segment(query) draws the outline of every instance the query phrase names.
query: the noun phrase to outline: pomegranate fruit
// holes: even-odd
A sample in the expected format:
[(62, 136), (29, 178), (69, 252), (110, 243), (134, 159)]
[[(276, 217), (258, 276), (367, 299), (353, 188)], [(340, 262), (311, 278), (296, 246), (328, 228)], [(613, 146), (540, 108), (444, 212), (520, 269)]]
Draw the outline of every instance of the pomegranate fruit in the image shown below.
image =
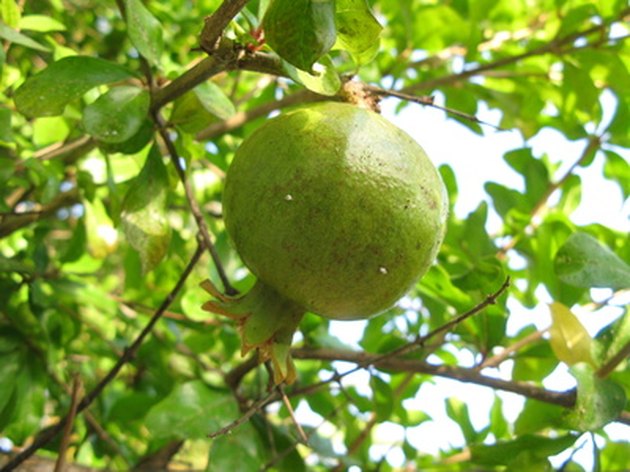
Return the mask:
[(266, 122), (241, 144), (227, 173), (223, 199), (224, 220), (227, 232), (244, 263), (257, 278), (256, 286), (244, 296), (232, 298), (219, 294), (206, 284), (215, 299), (203, 305), (206, 310), (227, 315), (239, 322), (244, 353), (258, 347), (263, 360), (272, 359), (276, 382), (294, 380), (295, 373), (289, 352), (293, 334), (306, 310), (330, 318), (344, 320), (366, 318), (384, 311), (396, 303), (428, 269), (435, 257), (444, 235), (447, 206), (447, 196), (441, 178), (421, 147), (408, 135), (375, 112), (347, 103), (325, 102), (289, 112)]

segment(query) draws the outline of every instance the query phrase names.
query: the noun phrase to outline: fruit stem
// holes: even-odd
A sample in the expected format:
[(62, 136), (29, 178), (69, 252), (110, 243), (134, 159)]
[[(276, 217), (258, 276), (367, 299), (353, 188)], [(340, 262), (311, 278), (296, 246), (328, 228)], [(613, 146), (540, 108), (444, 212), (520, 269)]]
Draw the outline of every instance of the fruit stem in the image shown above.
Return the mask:
[(302, 306), (286, 298), (261, 281), (257, 281), (250, 291), (239, 297), (230, 297), (217, 292), (216, 288), (207, 280), (200, 285), (216, 299), (205, 303), (201, 308), (207, 311), (223, 315), (236, 320), (242, 343), (241, 354), (244, 355), (253, 349), (257, 349), (260, 363), (271, 360), (274, 374), (274, 382), (278, 384), (284, 381), (291, 383), (296, 379), (296, 371), (290, 353), (290, 349), (293, 335), (306, 311)]
[(380, 109), (379, 104), (380, 98), (375, 94), (362, 82), (354, 80), (346, 80), (343, 84), (339, 94), (342, 101), (350, 103), (362, 108), (364, 108), (377, 113), (380, 113)]

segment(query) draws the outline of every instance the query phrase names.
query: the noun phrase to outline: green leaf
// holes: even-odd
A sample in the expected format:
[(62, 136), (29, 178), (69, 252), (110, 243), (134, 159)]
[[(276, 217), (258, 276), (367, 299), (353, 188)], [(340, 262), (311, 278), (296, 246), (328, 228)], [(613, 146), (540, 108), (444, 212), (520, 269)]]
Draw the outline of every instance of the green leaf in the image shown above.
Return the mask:
[(110, 407), (108, 418), (114, 421), (124, 425), (134, 421), (140, 420), (144, 418), (148, 411), (156, 402), (154, 396), (143, 392), (132, 391), (117, 399)]
[(523, 176), (525, 183), (525, 199), (529, 204), (529, 208), (533, 208), (544, 195), (548, 189), (549, 183), (549, 174), (547, 168), (541, 159), (534, 158), (531, 148), (523, 148), (510, 151), (504, 155), (504, 159), (510, 167)]
[[(8, 144), (13, 141), (13, 135), (11, 125), (11, 110), (4, 107), (0, 107), (0, 145), (4, 145)], [(0, 71), (1, 74), (1, 68)]]
[(54, 309), (50, 309), (45, 311), (42, 317), (42, 324), (45, 332), (52, 345), (56, 347), (62, 347), (68, 345), (79, 334), (80, 328), (80, 323), (72, 318)]
[(45, 387), (45, 375), (43, 370), (43, 366), (34, 360), (29, 360), (25, 358), (17, 375), (12, 379), (15, 385), (14, 393), (16, 400), (13, 406), (13, 420), (9, 426), (3, 429), (3, 434), (9, 437), (17, 443), (21, 443), (34, 434), (40, 429), (46, 401), (47, 395)]
[(584, 363), (573, 365), (570, 371), (577, 381), (577, 397), (576, 404), (565, 419), (565, 423), (571, 428), (580, 431), (594, 431), (615, 420), (623, 410), (626, 404), (626, 398), (623, 388), (610, 380), (599, 378), (591, 365)]
[(599, 471), (622, 471), (626, 469), (628, 465), (628, 459), (630, 456), (630, 442), (621, 440), (621, 442), (608, 442), (600, 452), (600, 466)]
[(133, 86), (119, 86), (111, 89), (84, 110), (83, 123), (87, 132), (98, 140), (107, 143), (121, 143), (133, 137), (140, 129), (144, 122), (148, 112), (150, 103), (150, 96), (146, 90)]
[(0, 20), (10, 27), (13, 28), (17, 28), (19, 24), (21, 13), (18, 5), (15, 0), (0, 0)]
[(550, 309), (552, 320), (552, 324), (549, 331), (551, 346), (558, 359), (564, 362), (570, 366), (582, 362), (593, 364), (592, 353), (592, 339), (589, 334), (574, 314), (564, 304), (557, 302), (550, 304)]
[(472, 462), (478, 464), (491, 466), (492, 465), (508, 465), (518, 460), (520, 455), (527, 455), (530, 463), (536, 463), (540, 460), (559, 453), (563, 451), (572, 445), (579, 436), (572, 434), (551, 438), (533, 435), (524, 435), (512, 441), (502, 442), (492, 445), (473, 445), (470, 449)]
[(279, 427), (268, 421), (259, 415), (254, 415), (250, 421), (258, 433), (260, 438), (263, 442), (264, 447), (272, 453), (270, 459), (277, 459), (276, 454), (281, 453), (283, 458), (275, 464), (274, 469), (280, 472), (299, 472), (306, 471), (304, 461), (295, 447), (295, 439), (288, 435), (285, 428)]
[(311, 91), (323, 95), (331, 96), (336, 95), (341, 87), (341, 80), (329, 56), (325, 55), (320, 58), (317, 67), (318, 71), (312, 74), (294, 67), (285, 61), (283, 65), (289, 76), (297, 82), (302, 84)]
[(514, 368), (512, 372), (512, 376), (514, 380), (528, 380), (541, 381), (551, 373), (558, 366), (558, 362), (554, 355), (549, 343), (541, 341), (525, 347), (518, 351), (514, 359)]
[[(624, 358), (623, 353), (628, 347), (630, 344), (630, 306), (627, 306), (624, 315), (608, 327), (607, 327), (605, 332), (609, 333), (608, 342), (603, 343), (603, 353), (600, 365), (602, 365), (616, 357), (620, 360)], [(595, 341), (600, 341), (599, 334)]]
[(562, 416), (566, 414), (566, 410), (562, 407), (555, 405), (532, 399), (527, 399), (524, 407), (514, 424), (514, 432), (517, 436), (521, 436), (534, 433), (558, 425)]
[(0, 37), (12, 43), (21, 45), (26, 47), (44, 52), (50, 51), (50, 49), (33, 40), (29, 37), (23, 34), (8, 26), (2, 22), (0, 22)]
[(227, 95), (223, 91), (220, 87), (211, 81), (206, 81), (193, 89), (194, 93), (205, 110), (222, 120), (225, 120), (233, 116), (236, 112), (235, 106)]
[(132, 43), (141, 55), (154, 65), (158, 65), (163, 48), (162, 25), (143, 4), (140, 0), (126, 0), (126, 17), (128, 28), (128, 34)]
[(157, 146), (153, 146), (147, 157), (145, 164), (138, 177), (134, 180), (123, 201), (121, 217), (123, 230), (131, 246), (139, 253), (144, 273), (153, 269), (166, 254), (171, 235), (170, 225), (167, 216), (168, 175)]
[(460, 428), (468, 445), (473, 444), (477, 442), (478, 436), (477, 432), (474, 428), (470, 420), (468, 409), (467, 405), (457, 398), (451, 398), (446, 399), (446, 413)]
[(370, 385), (372, 389), (372, 396), (374, 404), (374, 411), (376, 412), (378, 421), (386, 421), (392, 415), (394, 405), (392, 401), (393, 393), (390, 385), (378, 376), (373, 375), (370, 379)]
[(608, 150), (603, 150), (606, 160), (604, 166), (604, 176), (609, 179), (615, 181), (620, 187), (622, 191), (624, 200), (630, 196), (630, 177), (630, 165), (627, 160), (615, 152)]
[(61, 115), (68, 103), (80, 97), (86, 92), (99, 85), (115, 82), (133, 77), (127, 69), (119, 65), (102, 59), (84, 56), (70, 56), (53, 63), (45, 69), (27, 80), (21, 87), (16, 90), (14, 99), (16, 106), (21, 113), (29, 117)]
[[(0, 378), (7, 379), (14, 379), (20, 371), (22, 359), (21, 354), (12, 350), (0, 356)], [(0, 382), (0, 418), (4, 417), (8, 417), (8, 411), (6, 416), (2, 413), (10, 402), (15, 390), (15, 382)], [(0, 428), (3, 429), (8, 421), (3, 424), (0, 420)]]
[(571, 235), (557, 252), (554, 262), (554, 269), (559, 278), (564, 282), (571, 285), (585, 288), (598, 287), (607, 287), (616, 290), (630, 287), (630, 266), (618, 257), (614, 252), (600, 244), (598, 240), (588, 234), (582, 232), (578, 232)]
[(509, 436), (509, 424), (503, 412), (503, 400), (496, 394), (490, 412), (490, 431), (496, 439), (500, 439)]
[(43, 147), (61, 141), (65, 140), (71, 131), (64, 117), (58, 116), (52, 117), (43, 117), (35, 119), (33, 123), (33, 142), (38, 146)]
[(154, 131), (153, 122), (147, 117), (145, 117), (138, 131), (128, 139), (119, 143), (111, 143), (99, 142), (99, 148), (107, 153), (136, 154), (142, 150), (152, 139), (154, 135)]
[[(563, 114), (571, 113), (581, 117), (581, 121), (586, 121), (587, 117), (591, 118), (594, 111), (594, 107), (598, 104), (599, 96), (599, 92), (587, 70), (583, 68), (575, 66), (568, 61), (563, 63), (563, 85), (562, 89), (564, 93)], [(584, 114), (584, 119), (581, 115)]]
[(42, 32), (62, 31), (66, 31), (66, 27), (64, 24), (57, 20), (48, 16), (42, 15), (28, 15), (21, 18), (19, 24), (19, 28), (22, 30), (28, 30)]
[(208, 434), (217, 430), (238, 417), (238, 411), (234, 398), (228, 392), (221, 392), (208, 388), (200, 379), (178, 385), (161, 401), (152, 407), (145, 418), (145, 425), (154, 439), (168, 439), (172, 438), (185, 439), (196, 439), (207, 438)]
[(622, 96), (618, 98), (618, 103), (613, 117), (606, 131), (610, 136), (609, 144), (625, 147), (630, 147), (630, 135), (627, 131), (627, 125), (630, 118), (630, 99)]
[(501, 217), (506, 218), (510, 212), (517, 210), (522, 210), (524, 213), (527, 209), (525, 198), (519, 191), (499, 184), (494, 182), (486, 182), (484, 185), (484, 189), (492, 199), (494, 208)]
[(201, 103), (197, 95), (193, 90), (176, 99), (173, 105), (169, 121), (186, 133), (194, 134), (208, 126), (215, 118)]
[(209, 454), (209, 458), (206, 470), (208, 472), (236, 471), (243, 472), (256, 472), (260, 470), (261, 462), (261, 455), (263, 458), (266, 452), (258, 433), (250, 423), (246, 423), (240, 427), (234, 434), (227, 434), (220, 436), (212, 441)]
[(335, 20), (335, 5), (333, 0), (271, 0), (270, 4), (263, 19), (263, 26), (267, 43), (286, 61), (300, 69), (310, 71), (314, 63), (331, 49), (335, 42), (336, 35)]
[(374, 58), (379, 50), (382, 27), (372, 13), (366, 0), (336, 0), (336, 15), (335, 19), (337, 31), (337, 40), (336, 47), (348, 51), (358, 65), (366, 64)]
[(559, 39), (573, 33), (583, 28), (585, 22), (589, 26), (591, 26), (590, 20), (598, 15), (597, 8), (594, 3), (588, 2), (585, 4), (572, 8), (562, 16), (562, 21), (556, 35)]
[(488, 234), (486, 228), (486, 223), (488, 215), (488, 206), (486, 202), (481, 202), (477, 208), (467, 216), (464, 226), (464, 238), (461, 242), (463, 249), (469, 253), (473, 259), (478, 259), (485, 255), (493, 256), (497, 253), (497, 248), (491, 238)]

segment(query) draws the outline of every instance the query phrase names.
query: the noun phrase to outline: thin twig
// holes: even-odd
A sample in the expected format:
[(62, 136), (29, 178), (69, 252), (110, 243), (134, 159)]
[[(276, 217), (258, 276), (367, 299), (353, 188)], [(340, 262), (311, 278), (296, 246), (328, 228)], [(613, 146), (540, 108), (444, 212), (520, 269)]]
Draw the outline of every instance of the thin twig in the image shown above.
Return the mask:
[[(147, 336), (181, 290), (190, 274), (204, 252), (204, 245), (200, 244), (172, 290), (167, 296), (144, 328), (111, 369), (88, 394), (83, 397), (77, 408), (77, 414), (84, 410), (101, 394), (104, 389), (118, 374), (124, 365), (131, 361)], [(13, 470), (32, 455), (39, 449), (51, 441), (63, 428), (67, 420), (66, 416), (54, 425), (41, 432), (29, 447), (23, 450), (4, 465), (0, 472), (7, 472)]]
[(531, 209), (529, 216), (529, 224), (518, 233), (513, 236), (497, 253), (497, 257), (504, 258), (509, 250), (515, 247), (525, 234), (527, 229), (534, 226), (533, 220), (535, 219), (545, 206), (547, 202), (554, 192), (563, 186), (569, 179), (577, 168), (586, 160), (601, 146), (601, 138), (598, 136), (591, 136), (586, 147), (580, 156), (570, 167), (561, 178), (554, 182), (550, 183), (545, 191)]
[(279, 391), (273, 390), (263, 397), (261, 398), (251, 405), (249, 409), (236, 420), (215, 432), (208, 434), (208, 438), (213, 439), (230, 433), (235, 429), (249, 420), (252, 416), (258, 412), (268, 404), (280, 399)]
[(64, 428), (57, 459), (54, 470), (54, 472), (62, 472), (65, 468), (65, 464), (66, 456), (75, 419), (77, 413), (77, 409), (82, 388), (82, 383), (78, 374), (75, 374), (73, 380), (70, 408), (65, 420)]
[[(85, 135), (72, 141), (55, 143), (45, 148), (36, 151), (33, 155), (34, 158), (44, 161), (67, 155), (83, 154), (94, 148), (96, 146), (96, 142), (92, 137)], [(15, 170), (19, 170), (25, 165), (22, 163), (18, 163)]]
[[(310, 439), (326, 422), (331, 420), (335, 416), (352, 400), (347, 397), (339, 402), (328, 415), (325, 416), (319, 424), (311, 429), (306, 435), (307, 439)], [(297, 448), (298, 444), (302, 444), (298, 441), (294, 441), (291, 445), (282, 451), (274, 455), (274, 457), (267, 462), (260, 470), (265, 471), (272, 469), (277, 464), (281, 461)]]
[(308, 438), (299, 422), (297, 420), (293, 409), (289, 399), (286, 394), (282, 385), (278, 384), (275, 388), (278, 390), (282, 400), (289, 413), (289, 414), (294, 425), (303, 444), (308, 444)]
[(59, 209), (70, 206), (79, 202), (79, 192), (76, 187), (68, 191), (60, 193), (52, 200), (48, 203), (39, 207), (36, 212), (21, 212), (4, 215), (0, 219), (0, 239), (45, 217), (51, 216), (56, 214)]
[(477, 370), (482, 370), (486, 368), (496, 367), (504, 361), (514, 353), (521, 349), (525, 346), (539, 340), (547, 332), (549, 328), (534, 332), (528, 335), (507, 347), (497, 354), (484, 360), (484, 362), (477, 367)]
[(154, 113), (154, 120), (158, 128), (158, 132), (168, 151), (173, 165), (184, 187), (185, 193), (192, 213), (198, 227), (205, 246), (210, 254), (220, 279), (224, 287), (224, 290), (227, 295), (234, 295), (238, 293), (231, 285), (211, 237), (200, 208), (196, 199), (190, 183), (182, 166), (178, 152), (168, 133), (164, 121), (159, 112)]
[[(486, 297), (483, 301), (464, 313), (456, 317), (444, 324), (436, 328), (425, 335), (418, 335), (414, 341), (391, 351), (387, 353), (376, 356), (359, 364), (353, 371), (361, 369), (373, 364), (390, 358), (404, 356), (424, 346), (427, 341), (440, 334), (449, 332), (455, 327), (467, 319), (482, 311), (487, 307), (496, 303), (497, 299), (506, 291), (510, 284), (510, 278), (506, 276), (506, 279), (496, 292)], [(343, 376), (350, 375), (351, 371), (340, 374)]]
[(491, 123), (483, 121), (474, 115), (463, 112), (452, 108), (439, 105), (434, 102), (434, 97), (430, 96), (418, 96), (409, 94), (394, 90), (384, 89), (373, 86), (367, 86), (367, 90), (379, 96), (392, 96), (404, 100), (438, 109), (455, 116), (483, 125), (488, 126), (500, 131), (506, 131), (506, 129)]
[(630, 342), (629, 342), (613, 356), (602, 366), (597, 370), (597, 375), (601, 378), (605, 378), (622, 362), (630, 358)]
[[(304, 444), (307, 444), (308, 439), (301, 425), (297, 420), (292, 406), (288, 397), (287, 396), (281, 383), (274, 386), (275, 387), (288, 412), (291, 419), (297, 431), (300, 438)], [(273, 385), (273, 380), (274, 374), (270, 361), (265, 362), (265, 367), (269, 375), (269, 380), (271, 385)]]

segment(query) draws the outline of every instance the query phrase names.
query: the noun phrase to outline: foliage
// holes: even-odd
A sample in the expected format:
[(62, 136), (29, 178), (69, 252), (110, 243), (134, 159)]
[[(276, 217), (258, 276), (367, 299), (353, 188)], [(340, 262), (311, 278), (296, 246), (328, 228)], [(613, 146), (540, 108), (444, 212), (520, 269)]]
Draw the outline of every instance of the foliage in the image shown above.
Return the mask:
[[(600, 224), (579, 225), (571, 218), (581, 199), (581, 175), (600, 172), (628, 198), (630, 81), (626, 1), (536, 0), (371, 1), (207, 0), (140, 1), (53, 0), (34, 2), (0, 0), (0, 384), (0, 432), (20, 447), (33, 445), (13, 458), (15, 464), (34, 452), (67, 456), (91, 467), (124, 470), (145, 464), (163, 467), (171, 461), (209, 470), (315, 470), (346, 469), (547, 470), (551, 457), (564, 451), (565, 470), (581, 470), (572, 455), (590, 437), (600, 470), (626, 469), (629, 444), (611, 440), (604, 429), (611, 421), (630, 425), (630, 387), (630, 311), (621, 301), (630, 286), (630, 250), (628, 235)], [(475, 119), (483, 106), (499, 112), (501, 128), (521, 133), (524, 146), (504, 154), (505, 162), (523, 178), (521, 190), (499, 182), (481, 182), (489, 198), (463, 219), (451, 210), (446, 239), (435, 265), (400, 306), (366, 322), (356, 351), (331, 334), (331, 322), (310, 314), (302, 321), (293, 351), (298, 371), (294, 386), (269, 387), (269, 372), (253, 358), (242, 358), (234, 324), (200, 310), (207, 297), (199, 284), (209, 276), (212, 288), (230, 296), (254, 284), (227, 240), (220, 211), (224, 175), (239, 144), (274, 111), (344, 94), (343, 84), (352, 76), (375, 95), (408, 97), (399, 107), (433, 102), (423, 94), (438, 93), (456, 120), (479, 136), (495, 132)], [(450, 398), (445, 406), (448, 416), (459, 425), (464, 441), (431, 455), (413, 437), (432, 417), (408, 406), (422, 397), (428, 379), (441, 377), (488, 386), (497, 392), (483, 427), (473, 423), (466, 398)], [(584, 146), (584, 153), (572, 163), (533, 154), (530, 140), (549, 128)], [(545, 310), (551, 300), (551, 337), (532, 324), (515, 333), (507, 329), (510, 313)], [(550, 374), (561, 365), (569, 365), (577, 390), (556, 393), (543, 388)], [(453, 209), (458, 197), (458, 167), (441, 167)], [(579, 319), (589, 309), (588, 317), (615, 314), (592, 338)], [(507, 410), (502, 390), (519, 394), (527, 399), (517, 419)], [(499, 234), (489, 234), (486, 224), (492, 211), (503, 220)], [(404, 432), (383, 446), (378, 439), (393, 429)], [(604, 287), (609, 295), (603, 302), (594, 289)], [(64, 416), (69, 415), (73, 429), (63, 432)], [(602, 95), (612, 96), (612, 105), (603, 106)]]

